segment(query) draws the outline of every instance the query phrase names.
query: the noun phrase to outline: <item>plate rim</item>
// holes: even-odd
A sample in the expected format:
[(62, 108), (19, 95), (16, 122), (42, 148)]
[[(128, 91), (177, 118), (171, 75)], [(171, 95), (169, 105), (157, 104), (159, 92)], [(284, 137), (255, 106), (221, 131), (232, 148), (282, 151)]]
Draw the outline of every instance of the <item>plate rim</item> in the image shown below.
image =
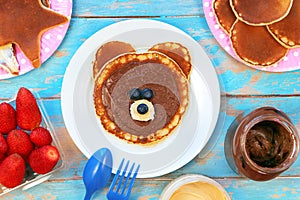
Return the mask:
[[(128, 20), (124, 20), (107, 26), (99, 30), (88, 38), (78, 49), (73, 56), (68, 66), (65, 73), (62, 85), (61, 96), (61, 107), (64, 121), (69, 134), (77, 147), (86, 157), (90, 157), (92, 155), (84, 148), (84, 144), (80, 146), (76, 143), (81, 143), (79, 135), (74, 136), (74, 132), (76, 132), (76, 126), (71, 124), (76, 121), (72, 115), (73, 102), (67, 101), (68, 98), (73, 96), (74, 88), (70, 90), (67, 86), (71, 84), (75, 84), (78, 76), (78, 72), (81, 70), (80, 64), (77, 63), (75, 71), (75, 75), (70, 76), (69, 74), (74, 71), (74, 67), (72, 69), (69, 66), (74, 66), (75, 61), (78, 56), (80, 57), (79, 53), (88, 50), (89, 44), (94, 41), (92, 40), (100, 35), (103, 37), (107, 36), (108, 38), (113, 37), (111, 31), (112, 30), (119, 27), (121, 25), (127, 27), (133, 23), (134, 27), (130, 31), (139, 29), (144, 28), (153, 28), (153, 27), (165, 30), (173, 31), (177, 33), (182, 34), (195, 42), (204, 53), (211, 66), (206, 70), (213, 75), (215, 83), (218, 83), (213, 87), (217, 88), (213, 89), (219, 93), (215, 99), (217, 104), (215, 113), (212, 115), (213, 117), (211, 125), (208, 131), (210, 132), (209, 136), (200, 150), (195, 153), (191, 155), (186, 155), (186, 151), (182, 157), (188, 157), (184, 161), (178, 162), (176, 166), (167, 166), (167, 168), (159, 172), (154, 173), (141, 176), (138, 176), (138, 178), (144, 178), (155, 177), (163, 175), (171, 172), (176, 170), (186, 164), (199, 154), (201, 150), (205, 147), (215, 128), (220, 110), (220, 87), (216, 72), (211, 61), (200, 45), (190, 36), (186, 33), (179, 29), (171, 25), (157, 20), (143, 19), (130, 19)], [(116, 35), (121, 34), (118, 32)]]

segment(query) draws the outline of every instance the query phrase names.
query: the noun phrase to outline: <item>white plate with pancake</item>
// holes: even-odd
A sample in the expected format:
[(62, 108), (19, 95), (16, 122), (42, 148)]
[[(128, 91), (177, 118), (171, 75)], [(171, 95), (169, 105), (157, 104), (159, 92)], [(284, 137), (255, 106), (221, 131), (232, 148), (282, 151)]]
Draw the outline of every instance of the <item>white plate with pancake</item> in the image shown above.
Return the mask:
[[(174, 171), (186, 164), (199, 154), (210, 138), (215, 128), (219, 113), (220, 105), (220, 89), (218, 79), (216, 73), (212, 64), (202, 48), (195, 40), (186, 33), (175, 27), (165, 23), (153, 20), (138, 19), (122, 21), (108, 26), (100, 30), (86, 40), (73, 56), (67, 68), (62, 85), (61, 102), (63, 117), (68, 131), (73, 140), (82, 153), (88, 158), (99, 148), (106, 147), (111, 150), (113, 157), (113, 172), (115, 172), (123, 157), (124, 158), (141, 165), (140, 171), (138, 175), (139, 178), (157, 177)], [(181, 123), (171, 135), (154, 145), (143, 146), (135, 144), (129, 144), (121, 140), (110, 134), (105, 132), (97, 115), (96, 117), (93, 100), (93, 88), (94, 84), (92, 76), (92, 64), (94, 60), (96, 51), (100, 46), (109, 41), (121, 41), (129, 43), (137, 49), (140, 50), (146, 49), (157, 43), (166, 42), (177, 42), (183, 45), (189, 49), (191, 56), (193, 67), (190, 78), (190, 98), (189, 107), (182, 119)]]

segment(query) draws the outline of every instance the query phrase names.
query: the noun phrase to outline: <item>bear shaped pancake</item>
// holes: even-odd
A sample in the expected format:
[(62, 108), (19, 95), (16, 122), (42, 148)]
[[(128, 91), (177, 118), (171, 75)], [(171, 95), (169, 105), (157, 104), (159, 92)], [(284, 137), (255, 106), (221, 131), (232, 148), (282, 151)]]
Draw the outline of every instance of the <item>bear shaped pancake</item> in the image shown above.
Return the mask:
[[(156, 51), (153, 50), (139, 53), (135, 52), (124, 53), (113, 58), (101, 67), (101, 70), (95, 78), (94, 87), (94, 99), (95, 111), (100, 120), (102, 125), (107, 132), (116, 136), (121, 139), (133, 144), (152, 144), (169, 135), (179, 124), (188, 106), (189, 98), (188, 79), (182, 69), (176, 61), (162, 52)], [(161, 43), (160, 46), (168, 47), (170, 43), (165, 44)], [(185, 54), (190, 58), (186, 47), (184, 49)], [(169, 50), (174, 52), (174, 47)], [(95, 59), (100, 59), (97, 55)]]

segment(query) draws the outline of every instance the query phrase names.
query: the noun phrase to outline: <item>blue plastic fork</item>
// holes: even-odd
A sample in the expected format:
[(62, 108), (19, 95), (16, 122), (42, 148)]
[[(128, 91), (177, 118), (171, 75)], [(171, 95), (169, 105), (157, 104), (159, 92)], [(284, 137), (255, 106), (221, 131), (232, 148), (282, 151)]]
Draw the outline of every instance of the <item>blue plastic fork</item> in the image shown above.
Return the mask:
[[(128, 173), (127, 168), (128, 170), (129, 162), (128, 160), (127, 162), (124, 169), (123, 168), (122, 170), (125, 159), (122, 159), (122, 160), (110, 186), (107, 194), (107, 198), (110, 200), (128, 200), (133, 186), (140, 167), (140, 165), (138, 165), (134, 173), (132, 174), (135, 164), (136, 163), (133, 163)], [(128, 181), (129, 181), (131, 175), (133, 176), (132, 177), (129, 183)]]

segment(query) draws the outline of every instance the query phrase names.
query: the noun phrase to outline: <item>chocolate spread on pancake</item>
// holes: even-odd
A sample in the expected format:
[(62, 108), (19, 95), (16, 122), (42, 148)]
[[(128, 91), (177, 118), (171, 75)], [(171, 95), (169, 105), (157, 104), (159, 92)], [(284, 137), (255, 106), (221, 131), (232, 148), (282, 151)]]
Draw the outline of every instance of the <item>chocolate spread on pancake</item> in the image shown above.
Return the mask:
[[(179, 97), (179, 92), (175, 83), (177, 80), (172, 76), (170, 76), (173, 72), (161, 64), (152, 62), (141, 63), (137, 62), (132, 62), (124, 66), (107, 79), (102, 89), (103, 97), (105, 100), (104, 105), (109, 114), (110, 118), (114, 121), (119, 128), (129, 133), (139, 136), (146, 136), (162, 128), (167, 124), (168, 124), (178, 109), (180, 104)], [(145, 122), (133, 120), (130, 116), (129, 107), (132, 102), (130, 99), (128, 94), (131, 88), (149, 88), (153, 91), (155, 95), (151, 100), (155, 109), (156, 116), (152, 121)]]

